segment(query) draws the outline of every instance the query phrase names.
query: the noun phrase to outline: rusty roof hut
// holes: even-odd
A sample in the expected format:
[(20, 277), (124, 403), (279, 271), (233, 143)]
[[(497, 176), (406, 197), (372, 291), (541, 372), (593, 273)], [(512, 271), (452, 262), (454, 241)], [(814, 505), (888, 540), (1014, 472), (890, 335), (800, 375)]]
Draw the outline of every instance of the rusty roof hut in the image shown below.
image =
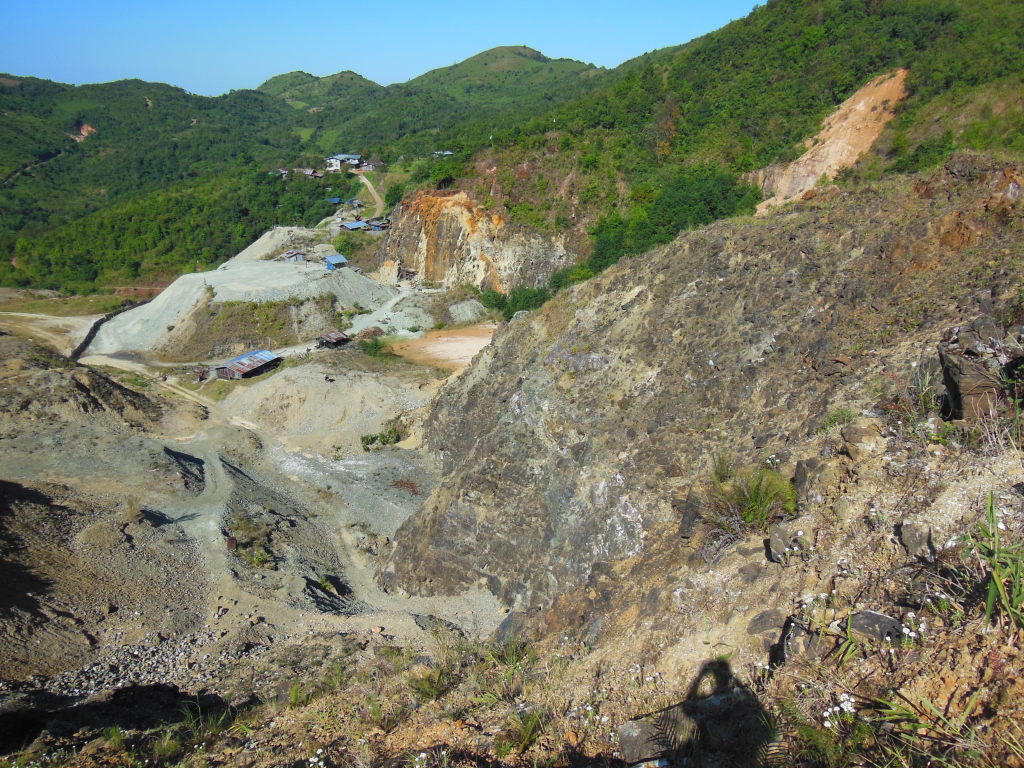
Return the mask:
[(229, 380), (247, 378), (267, 371), (281, 363), (281, 358), (268, 350), (256, 350), (228, 361), (221, 365), (215, 367), (216, 378)]
[(350, 341), (350, 337), (342, 331), (334, 330), (317, 337), (316, 342), (317, 348), (335, 348), (348, 343)]

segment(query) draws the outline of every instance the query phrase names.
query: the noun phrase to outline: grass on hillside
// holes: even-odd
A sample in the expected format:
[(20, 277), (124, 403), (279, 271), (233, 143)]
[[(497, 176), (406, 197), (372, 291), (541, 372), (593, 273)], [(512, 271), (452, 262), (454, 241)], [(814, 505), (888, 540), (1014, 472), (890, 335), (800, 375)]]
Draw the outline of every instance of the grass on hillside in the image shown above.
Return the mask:
[(0, 302), (0, 312), (19, 312), (67, 317), (88, 315), (105, 314), (123, 308), (131, 303), (130, 299), (112, 294), (92, 294), (92, 295), (45, 298), (29, 295)]

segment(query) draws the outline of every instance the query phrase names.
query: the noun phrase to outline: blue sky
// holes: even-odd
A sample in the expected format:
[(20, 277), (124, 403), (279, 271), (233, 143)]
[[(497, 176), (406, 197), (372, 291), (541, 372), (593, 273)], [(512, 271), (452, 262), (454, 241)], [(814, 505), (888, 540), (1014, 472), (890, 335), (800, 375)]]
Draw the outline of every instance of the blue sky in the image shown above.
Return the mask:
[(5, 2), (4, 24), (0, 28), (0, 71), (78, 84), (132, 78), (169, 83), (203, 95), (216, 95), (232, 89), (254, 88), (273, 75), (300, 69), (319, 76), (350, 69), (381, 84), (401, 82), (499, 45), (527, 45), (553, 57), (574, 58), (610, 67), (650, 50), (683, 43), (747, 14), (754, 5), (753, 0), (611, 2), (606, 0), (558, 2), (527, 0), (516, 2), (439, 3), (399, 0), (382, 3), (343, 3), (308, 0), (290, 3), (261, 0), (177, 0), (173, 2), (50, 0)]

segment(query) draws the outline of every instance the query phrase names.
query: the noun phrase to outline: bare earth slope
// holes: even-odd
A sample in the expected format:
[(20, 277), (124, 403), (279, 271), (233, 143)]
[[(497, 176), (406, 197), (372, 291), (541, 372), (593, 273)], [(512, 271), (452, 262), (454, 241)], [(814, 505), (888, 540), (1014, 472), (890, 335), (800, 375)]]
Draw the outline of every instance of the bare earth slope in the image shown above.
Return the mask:
[(840, 170), (852, 166), (877, 140), (886, 124), (895, 116), (895, 108), (907, 95), (905, 83), (908, 70), (899, 69), (871, 80), (839, 106), (825, 121), (821, 131), (806, 142), (807, 150), (801, 157), (791, 163), (771, 166), (750, 174), (750, 180), (761, 188), (766, 198), (758, 207), (759, 214), (798, 197), (818, 184), (822, 178), (832, 181)]

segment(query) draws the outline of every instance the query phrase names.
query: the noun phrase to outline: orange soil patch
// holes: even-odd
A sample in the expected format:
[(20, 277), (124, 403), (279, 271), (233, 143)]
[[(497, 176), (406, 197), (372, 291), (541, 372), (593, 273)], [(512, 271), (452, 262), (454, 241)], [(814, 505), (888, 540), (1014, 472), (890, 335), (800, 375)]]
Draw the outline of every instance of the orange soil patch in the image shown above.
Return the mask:
[(83, 141), (91, 135), (95, 134), (97, 131), (93, 126), (83, 123), (79, 128), (79, 133), (71, 135), (71, 138), (75, 141), (79, 143)]
[(396, 343), (390, 347), (394, 353), (412, 362), (446, 369), (458, 372), (464, 369), (478, 352), (490, 343), (497, 326), (491, 322), (453, 330), (430, 331), (420, 338)]
[(885, 126), (895, 116), (894, 107), (907, 96), (905, 83), (908, 70), (899, 69), (874, 79), (861, 88), (835, 110), (825, 121), (821, 131), (806, 143), (807, 151), (793, 163), (771, 166), (750, 174), (750, 180), (760, 185), (765, 195), (770, 197), (758, 206), (758, 214), (800, 196), (815, 186), (823, 176), (831, 180), (842, 170), (853, 165), (877, 140)]
[(0, 84), (7, 86), (15, 87), (20, 85), (21, 81), (9, 78), (0, 78)]

